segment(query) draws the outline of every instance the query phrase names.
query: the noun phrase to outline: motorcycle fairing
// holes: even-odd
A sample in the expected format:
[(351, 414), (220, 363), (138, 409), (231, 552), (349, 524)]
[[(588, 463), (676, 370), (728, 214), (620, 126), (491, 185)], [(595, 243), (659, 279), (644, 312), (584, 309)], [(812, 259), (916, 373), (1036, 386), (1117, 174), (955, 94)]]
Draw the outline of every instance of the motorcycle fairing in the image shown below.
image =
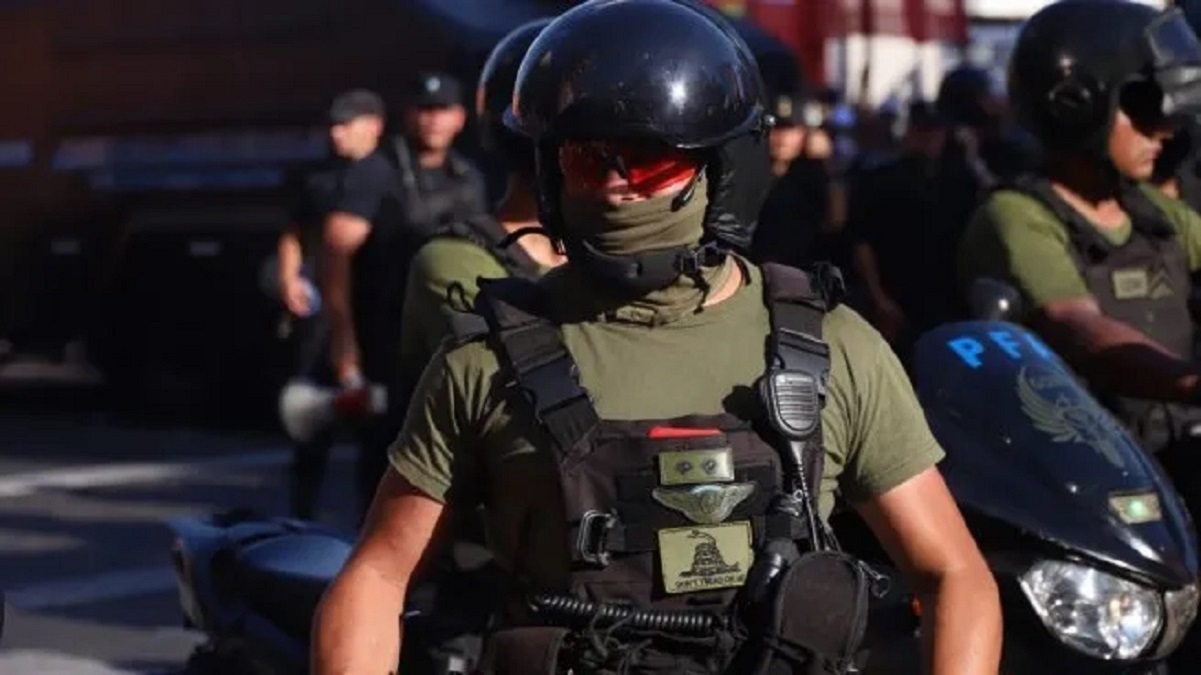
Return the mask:
[(978, 321), (944, 325), (923, 335), (915, 346), (912, 379), (932, 430), (948, 455), (941, 468), (961, 508), (1010, 522), (1041, 538), (1170, 587), (1183, 586), (1197, 578), (1196, 542), (1187, 512), (1166, 476), (1109, 412), (1089, 394), (1059, 357), (1029, 331), (1011, 323)]

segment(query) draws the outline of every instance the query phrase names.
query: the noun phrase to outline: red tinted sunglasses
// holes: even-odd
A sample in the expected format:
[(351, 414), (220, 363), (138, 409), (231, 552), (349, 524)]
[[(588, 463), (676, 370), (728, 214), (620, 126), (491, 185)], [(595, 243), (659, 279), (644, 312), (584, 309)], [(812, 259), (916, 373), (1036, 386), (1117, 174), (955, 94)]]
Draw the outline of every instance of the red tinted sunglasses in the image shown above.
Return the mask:
[(701, 162), (695, 152), (634, 142), (600, 141), (568, 141), (561, 146), (559, 152), (560, 167), (568, 179), (586, 189), (598, 189), (606, 186), (608, 171), (614, 171), (625, 179), (633, 191), (648, 194), (692, 178), (700, 168)]

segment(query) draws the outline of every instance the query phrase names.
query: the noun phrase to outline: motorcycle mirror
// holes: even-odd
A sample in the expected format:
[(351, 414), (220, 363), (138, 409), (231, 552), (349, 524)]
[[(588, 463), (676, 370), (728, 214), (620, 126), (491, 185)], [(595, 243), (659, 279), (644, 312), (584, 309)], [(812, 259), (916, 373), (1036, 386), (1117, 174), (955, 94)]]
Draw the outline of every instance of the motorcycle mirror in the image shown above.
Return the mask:
[(1010, 285), (995, 279), (987, 278), (981, 278), (973, 282), (968, 293), (968, 301), (971, 314), (974, 319), (989, 321), (1002, 321), (1009, 320), (1018, 314), (1020, 310), (1021, 300), (1020, 295), (1016, 289)]

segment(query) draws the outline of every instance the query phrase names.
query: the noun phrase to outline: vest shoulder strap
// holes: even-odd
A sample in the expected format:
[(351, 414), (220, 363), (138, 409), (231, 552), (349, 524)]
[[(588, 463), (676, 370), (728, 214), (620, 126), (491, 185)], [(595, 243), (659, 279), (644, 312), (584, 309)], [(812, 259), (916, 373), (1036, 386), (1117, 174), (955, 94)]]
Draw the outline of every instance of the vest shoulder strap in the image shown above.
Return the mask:
[(1089, 261), (1098, 262), (1104, 259), (1114, 248), (1085, 218), (1056, 193), (1047, 177), (1032, 175), (1023, 175), (998, 188), (1015, 191), (1033, 199), (1053, 214), (1065, 227), (1073, 247)]
[(1176, 230), (1163, 206), (1155, 201), (1140, 185), (1129, 181), (1124, 187), (1121, 197), (1121, 203), (1124, 210), (1130, 215), (1133, 229), (1157, 240), (1174, 240), (1178, 237)]
[(534, 260), (515, 242), (506, 246), (507, 233), (496, 219), (486, 214), (479, 214), (452, 221), (448, 228), (449, 235), (466, 239), (489, 252), (506, 270), (512, 276), (533, 279), (538, 277), (538, 267)]
[[(1103, 261), (1115, 248), (1086, 218), (1072, 207), (1055, 191), (1046, 177), (1026, 175), (1009, 182), (999, 188), (1018, 192), (1034, 199), (1050, 211), (1067, 229), (1072, 246), (1089, 261), (1096, 263)], [(1162, 209), (1143, 193), (1136, 184), (1129, 183), (1124, 185), (1120, 199), (1122, 206), (1130, 216), (1132, 228), (1136, 233), (1158, 241), (1171, 240), (1175, 234)]]
[[(764, 279), (765, 295), (771, 318), (771, 330), (768, 352), (769, 363), (760, 396), (771, 425), (780, 436), (780, 440), (792, 448), (791, 459), (792, 490), (804, 489), (808, 503), (807, 510), (811, 530), (833, 546), (834, 536), (816, 517), (824, 463), (825, 448), (821, 424), (821, 411), (824, 406), (830, 367), (830, 349), (823, 337), (822, 325), (826, 313), (839, 302), (845, 289), (840, 271), (832, 265), (820, 263), (807, 271), (768, 262), (761, 267)], [(781, 384), (766, 386), (779, 373), (785, 374)]]
[(472, 170), (472, 164), (458, 151), (452, 148), (447, 155), (447, 166), (450, 172), (454, 177), (459, 178), (467, 176)]
[(558, 327), (548, 319), (542, 289), (537, 283), (517, 277), (480, 281), (480, 290), (476, 302), (478, 314), (483, 317), (499, 351), (502, 363), (510, 368), (517, 386), (530, 406), (536, 422), (549, 434), (561, 457), (565, 456), (593, 431), (600, 421), (587, 392), (578, 382), (578, 369), (562, 340)]
[(450, 338), (454, 344), (463, 344), (481, 338), (489, 333), (489, 327), (486, 320), (478, 314), (472, 311), (462, 311), (454, 310), (450, 316), (449, 323), (451, 331)]
[(764, 278), (766, 299), (771, 310), (773, 334), (776, 339), (782, 338), (784, 333), (797, 334), (820, 341), (822, 334), (822, 321), (826, 312), (840, 301), (845, 291), (845, 286), (840, 270), (829, 263), (818, 263), (808, 271), (774, 263), (765, 263), (761, 268)]

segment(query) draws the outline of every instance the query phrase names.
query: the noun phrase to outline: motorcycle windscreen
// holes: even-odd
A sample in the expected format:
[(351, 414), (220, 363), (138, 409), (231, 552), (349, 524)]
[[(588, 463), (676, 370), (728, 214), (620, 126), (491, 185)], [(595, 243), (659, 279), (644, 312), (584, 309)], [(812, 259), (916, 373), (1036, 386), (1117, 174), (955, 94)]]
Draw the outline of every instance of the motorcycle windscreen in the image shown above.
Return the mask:
[(1033, 334), (1014, 324), (999, 322), (965, 322), (942, 326), (924, 335), (914, 348), (913, 382), (932, 429), (948, 455), (941, 468), (962, 508), (1005, 521), (1040, 537), (1170, 585), (1182, 585), (1197, 576), (1196, 549), (1186, 513), (1166, 477), (1111, 414), (1090, 395), (1064, 363)]

